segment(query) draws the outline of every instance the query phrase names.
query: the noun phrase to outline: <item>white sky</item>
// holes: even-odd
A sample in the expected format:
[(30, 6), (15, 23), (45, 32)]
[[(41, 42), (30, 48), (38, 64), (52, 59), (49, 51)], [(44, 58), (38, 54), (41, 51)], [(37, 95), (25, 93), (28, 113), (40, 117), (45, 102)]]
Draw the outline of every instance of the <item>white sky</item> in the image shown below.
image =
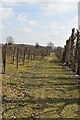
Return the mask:
[[(16, 43), (33, 44), (33, 45), (37, 42), (41, 45), (47, 45), (47, 43), (51, 41), (55, 45), (60, 46), (64, 46), (66, 41), (69, 37), (71, 33), (71, 30), (73, 27), (77, 29), (78, 27), (78, 0), (66, 0), (59, 2), (59, 0), (55, 1), (56, 0), (44, 0), (44, 2), (39, 1), (39, 0), (19, 0), (19, 3), (18, 0), (13, 0), (13, 2), (10, 0), (2, 0), (1, 3), (2, 3), (2, 7), (0, 7), (0, 19), (2, 19), (2, 21), (0, 21), (0, 31), (2, 31), (2, 33), (0, 33), (0, 37), (2, 37), (2, 41), (0, 41), (1, 42), (5, 43), (6, 39), (8, 36), (12, 36), (15, 42)], [(27, 3), (26, 1), (28, 1), (31, 3)], [(24, 5), (24, 1), (25, 3)], [(23, 4), (22, 2), (23, 1)]]

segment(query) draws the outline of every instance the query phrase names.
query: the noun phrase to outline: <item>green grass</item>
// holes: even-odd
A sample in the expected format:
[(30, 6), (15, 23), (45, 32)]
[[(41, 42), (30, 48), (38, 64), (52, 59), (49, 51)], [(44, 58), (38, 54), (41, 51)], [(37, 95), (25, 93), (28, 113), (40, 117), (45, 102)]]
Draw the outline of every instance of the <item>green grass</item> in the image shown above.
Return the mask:
[(3, 104), (3, 118), (32, 118), (30, 117), (37, 118), (77, 118), (79, 117), (78, 110), (78, 102), (79, 98), (78, 89), (79, 89), (78, 84), (79, 80), (78, 79), (74, 79), (69, 71), (65, 70), (60, 64), (60, 62), (53, 52), (51, 55), (47, 57), (45, 57), (41, 62), (39, 58), (28, 63), (25, 60), (25, 64), (23, 67), (22, 62), (23, 61), (20, 61), (18, 69), (16, 67), (16, 60), (14, 64), (14, 65), (9, 63), (8, 59), (7, 61), (6, 70), (6, 74), (2, 76), (2, 80)]

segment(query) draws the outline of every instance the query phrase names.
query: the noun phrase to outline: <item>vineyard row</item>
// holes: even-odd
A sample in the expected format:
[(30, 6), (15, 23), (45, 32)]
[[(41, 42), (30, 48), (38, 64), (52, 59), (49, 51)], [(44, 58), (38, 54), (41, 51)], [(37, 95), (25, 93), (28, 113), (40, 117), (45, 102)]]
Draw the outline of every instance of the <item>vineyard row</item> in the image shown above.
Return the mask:
[(21, 44), (17, 45), (16, 44), (14, 45), (10, 45), (6, 44), (2, 46), (2, 53), (3, 67), (3, 72), (1, 72), (5, 74), (5, 69), (7, 62), (6, 61), (7, 59), (10, 64), (14, 64), (14, 60), (16, 63), (16, 68), (20, 67), (19, 66), (20, 59), (21, 60), (23, 65), (25, 64), (26, 58), (28, 63), (31, 59), (31, 61), (36, 59), (37, 58), (41, 59), (40, 60), (44, 58), (44, 56), (46, 56), (50, 55), (50, 53), (51, 49), (48, 47), (43, 47), (38, 45), (34, 46), (20, 45)]
[(72, 30), (72, 31), (71, 35), (67, 41), (66, 42), (66, 46), (65, 44), (64, 49), (60, 47), (57, 48), (56, 51), (55, 50), (57, 56), (61, 59), (63, 63), (69, 67), (75, 72), (79, 75), (80, 75), (80, 34), (79, 30), (76, 31), (74, 27)]

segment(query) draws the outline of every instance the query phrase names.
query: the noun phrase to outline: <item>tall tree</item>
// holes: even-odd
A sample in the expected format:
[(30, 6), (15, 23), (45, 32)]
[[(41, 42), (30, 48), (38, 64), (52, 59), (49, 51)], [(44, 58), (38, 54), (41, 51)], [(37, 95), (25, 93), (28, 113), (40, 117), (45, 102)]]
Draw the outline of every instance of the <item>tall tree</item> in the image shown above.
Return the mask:
[(14, 44), (14, 41), (12, 37), (10, 36), (8, 36), (6, 42), (9, 46), (10, 45)]

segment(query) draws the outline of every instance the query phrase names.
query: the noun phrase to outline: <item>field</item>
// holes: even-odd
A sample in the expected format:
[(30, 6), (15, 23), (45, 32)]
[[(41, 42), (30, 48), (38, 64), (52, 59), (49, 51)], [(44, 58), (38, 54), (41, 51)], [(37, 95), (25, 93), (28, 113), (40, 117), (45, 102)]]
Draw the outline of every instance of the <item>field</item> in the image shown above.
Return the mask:
[(61, 63), (55, 55), (54, 53), (51, 53), (50, 56), (46, 57), (45, 58), (41, 60), (38, 58), (28, 63), (25, 61), (26, 64), (23, 67), (22, 62), (23, 61), (19, 61), (19, 66), (20, 67), (16, 68), (16, 64), (14, 61), (14, 65), (9, 63), (8, 58), (7, 60), (6, 69), (6, 73), (2, 75), (2, 91), (3, 95), (2, 100), (3, 104), (3, 117), (4, 119), (15, 118), (40, 118), (79, 118), (79, 99), (80, 101), (78, 90), (79, 92), (79, 84), (80, 80), (75, 77), (74, 76), (71, 71), (67, 70), (63, 67), (62, 68)]

